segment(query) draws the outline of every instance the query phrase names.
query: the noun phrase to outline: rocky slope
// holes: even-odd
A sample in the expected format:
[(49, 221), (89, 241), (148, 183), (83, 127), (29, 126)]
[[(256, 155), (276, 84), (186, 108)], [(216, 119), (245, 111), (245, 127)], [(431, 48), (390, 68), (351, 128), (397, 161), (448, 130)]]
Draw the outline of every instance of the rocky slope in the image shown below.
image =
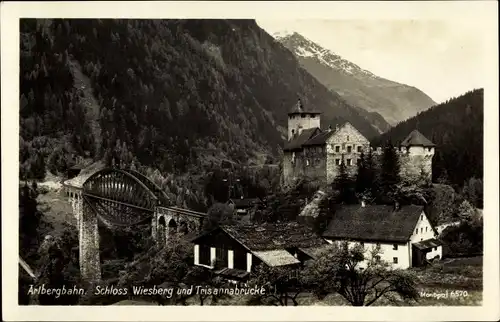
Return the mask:
[(431, 98), (417, 88), (385, 79), (378, 76), (341, 57), (330, 50), (326, 49), (295, 32), (286, 34), (282, 33), (273, 34), (275, 38), (295, 55), (302, 66), (325, 86), (338, 94), (350, 104), (362, 108), (371, 114), (372, 122), (384, 131), (388, 129), (388, 124), (384, 124), (380, 117), (377, 121), (377, 114), (381, 115), (390, 125), (394, 125), (427, 109), (436, 104)]

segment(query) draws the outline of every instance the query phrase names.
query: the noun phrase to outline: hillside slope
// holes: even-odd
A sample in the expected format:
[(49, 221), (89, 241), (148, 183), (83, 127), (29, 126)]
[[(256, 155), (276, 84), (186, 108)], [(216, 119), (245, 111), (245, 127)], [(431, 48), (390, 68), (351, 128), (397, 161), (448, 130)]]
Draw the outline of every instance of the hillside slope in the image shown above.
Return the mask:
[(376, 146), (390, 139), (394, 143), (402, 141), (408, 133), (416, 128), (436, 145), (436, 151), (433, 161), (433, 176), (435, 181), (441, 177), (447, 177), (451, 183), (461, 186), (465, 180), (474, 177), (482, 180), (483, 174), (483, 121), (484, 110), (483, 101), (484, 89), (477, 89), (455, 98), (451, 99), (399, 124), (372, 142)]
[(379, 77), (368, 71), (311, 41), (296, 32), (288, 35), (276, 34), (277, 40), (294, 53), (301, 65), (324, 85), (337, 93), (351, 105), (360, 107), (371, 113), (378, 113), (390, 124), (383, 124), (380, 120), (372, 119), (375, 124), (384, 131), (388, 130), (389, 125), (393, 125), (431, 107), (436, 104), (431, 98), (417, 88), (395, 82)]
[[(197, 168), (210, 157), (244, 163), (268, 153), (277, 155), (283, 140), (287, 122), (287, 112), (300, 96), (305, 106), (312, 106), (324, 112), (324, 124), (348, 120), (369, 138), (379, 133), (356, 109), (350, 106), (339, 96), (329, 91), (299, 65), (294, 56), (251, 20), (110, 20), (28, 20), (21, 22), (22, 49), (21, 98), (27, 101), (21, 115), (21, 137), (32, 153), (25, 153), (23, 163), (43, 165), (56, 149), (62, 150), (54, 159), (64, 159), (65, 154), (87, 154), (94, 158), (129, 164), (133, 161), (168, 172), (183, 173)], [(92, 96), (74, 89), (75, 63), (90, 81), (95, 99), (89, 106), (85, 103)], [(83, 116), (98, 107), (100, 130)], [(31, 144), (35, 138), (53, 136), (51, 148)], [(69, 122), (64, 118), (71, 102), (71, 109), (79, 108)], [(54, 104), (48, 99), (43, 104), (47, 88), (51, 88)], [(42, 79), (37, 76), (39, 68), (45, 72)], [(38, 159), (27, 161), (35, 153)], [(74, 95), (73, 101), (67, 99), (68, 95)], [(98, 146), (97, 154), (90, 152)]]

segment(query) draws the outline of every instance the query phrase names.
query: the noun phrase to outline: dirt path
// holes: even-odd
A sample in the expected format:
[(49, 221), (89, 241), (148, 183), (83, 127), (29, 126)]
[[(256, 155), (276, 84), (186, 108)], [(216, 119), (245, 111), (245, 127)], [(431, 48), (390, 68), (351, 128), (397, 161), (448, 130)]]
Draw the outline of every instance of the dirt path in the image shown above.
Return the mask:
[(73, 74), (74, 78), (74, 87), (79, 90), (83, 91), (83, 96), (81, 99), (82, 104), (86, 109), (86, 113), (87, 119), (91, 127), (95, 140), (95, 152), (99, 151), (101, 144), (102, 140), (101, 133), (101, 129), (99, 123), (100, 108), (99, 104), (92, 91), (91, 80), (82, 72), (82, 68), (79, 63), (79, 62), (74, 59), (70, 58), (69, 60), (71, 73)]

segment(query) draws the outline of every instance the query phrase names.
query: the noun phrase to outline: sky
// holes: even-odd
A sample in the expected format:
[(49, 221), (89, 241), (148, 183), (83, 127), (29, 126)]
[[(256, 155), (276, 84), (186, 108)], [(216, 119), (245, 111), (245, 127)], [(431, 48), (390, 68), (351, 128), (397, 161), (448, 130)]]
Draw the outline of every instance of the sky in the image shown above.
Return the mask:
[(321, 46), (330, 50), (378, 76), (419, 88), (438, 103), (463, 94), (471, 89), (484, 87), (483, 81), (485, 73), (482, 30), (477, 26), (477, 21), (457, 20), (446, 20), (285, 20), (257, 20), (258, 25), (271, 34), (278, 32), (297, 32)]

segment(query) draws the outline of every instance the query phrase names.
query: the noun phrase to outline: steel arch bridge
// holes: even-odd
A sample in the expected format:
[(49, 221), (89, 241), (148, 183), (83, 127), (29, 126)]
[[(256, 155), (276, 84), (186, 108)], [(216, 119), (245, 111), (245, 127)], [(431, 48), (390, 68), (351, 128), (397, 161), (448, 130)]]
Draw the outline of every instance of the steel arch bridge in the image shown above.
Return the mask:
[(132, 227), (144, 224), (151, 223), (151, 233), (160, 245), (168, 243), (171, 235), (179, 232), (181, 225), (190, 233), (199, 231), (206, 214), (180, 208), (173, 207), (166, 193), (145, 176), (137, 171), (113, 168), (105, 168), (94, 173), (86, 179), (80, 187), (65, 185), (78, 220), (80, 257), (80, 268), (82, 277), (89, 281), (98, 281), (101, 277), (99, 246), (98, 220), (111, 227)]

